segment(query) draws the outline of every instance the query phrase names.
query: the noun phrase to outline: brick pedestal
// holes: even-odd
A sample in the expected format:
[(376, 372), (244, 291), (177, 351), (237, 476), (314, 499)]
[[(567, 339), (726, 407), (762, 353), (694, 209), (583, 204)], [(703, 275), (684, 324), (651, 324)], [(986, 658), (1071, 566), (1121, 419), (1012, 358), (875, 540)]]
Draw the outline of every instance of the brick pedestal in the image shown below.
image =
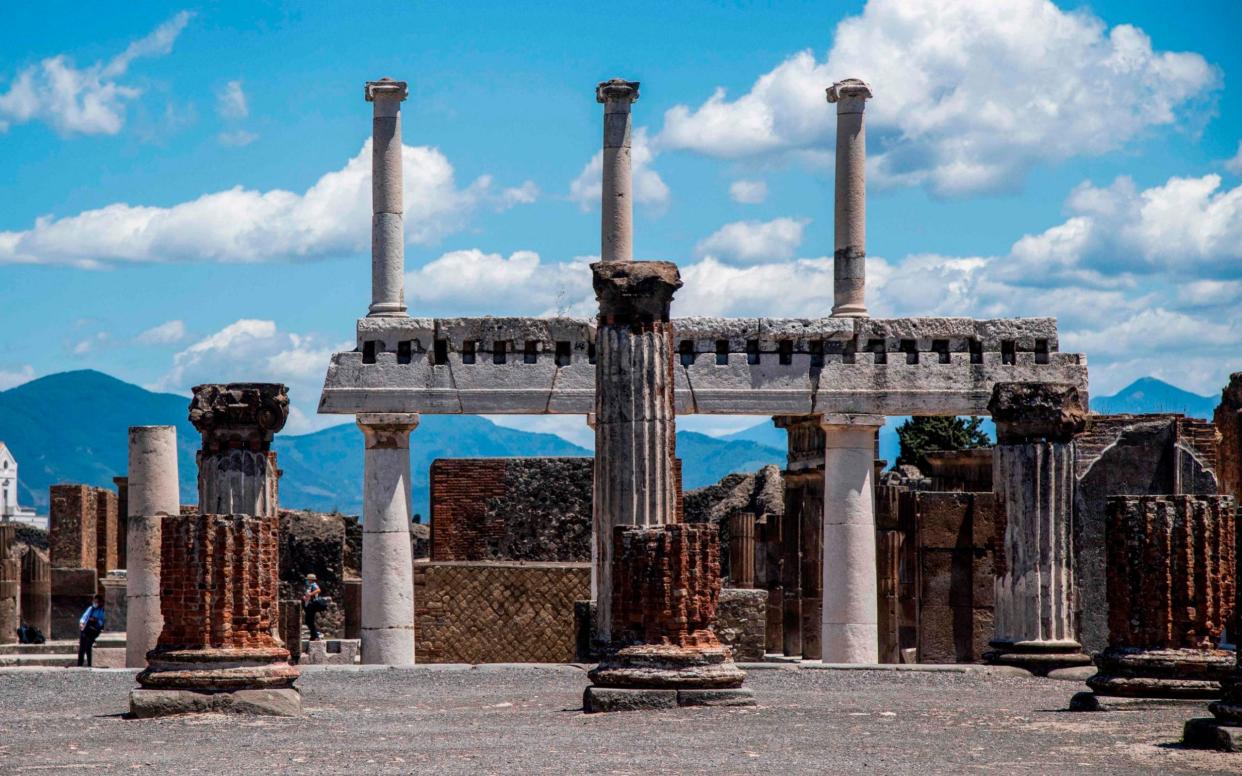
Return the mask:
[(1234, 500), (1228, 496), (1120, 496), (1109, 498), (1106, 527), (1109, 646), (1094, 659), (1100, 671), (1086, 682), (1093, 692), (1077, 694), (1071, 702), (1072, 710), (1095, 710), (1107, 704), (1109, 697), (1186, 699), (1220, 697), (1222, 681), (1228, 678), (1235, 662), (1233, 653), (1218, 648), (1222, 631), (1234, 614)]
[(273, 634), (278, 618), (278, 563), (277, 518), (240, 515), (182, 515), (165, 517), (162, 526), (161, 610), (165, 622), (156, 648), (148, 653), (148, 668), (137, 676), (141, 689), (131, 692), (131, 714), (142, 717), (218, 709), (289, 716), (301, 713), (300, 694), (292, 687), (300, 672), (289, 663), (289, 653)]
[(729, 649), (721, 645), (713, 630), (720, 591), (718, 535), (714, 526), (673, 524), (655, 528), (617, 526), (613, 535), (612, 641), (601, 663), (588, 674), (593, 684), (585, 691), (584, 710), (590, 712), (679, 705), (749, 705), (754, 702), (750, 691), (740, 689), (746, 675), (734, 663)]

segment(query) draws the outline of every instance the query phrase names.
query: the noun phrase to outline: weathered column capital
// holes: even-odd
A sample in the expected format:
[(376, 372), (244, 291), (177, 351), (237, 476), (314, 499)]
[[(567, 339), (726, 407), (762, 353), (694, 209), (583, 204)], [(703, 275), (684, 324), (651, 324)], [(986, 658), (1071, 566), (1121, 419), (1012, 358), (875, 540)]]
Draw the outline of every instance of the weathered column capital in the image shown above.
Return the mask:
[(409, 444), (409, 435), (419, 424), (421, 417), (418, 413), (368, 413), (356, 415), (356, 422), (364, 436), (366, 449), (407, 449)]
[(273, 436), (284, 427), (289, 412), (287, 388), (284, 384), (254, 383), (232, 383), (228, 384), (207, 384), (194, 387), (189, 410), (189, 420), (202, 435), (202, 451), (211, 453), (229, 449), (246, 449), (256, 452), (269, 452)]
[(864, 112), (866, 100), (874, 96), (870, 86), (860, 79), (849, 78), (837, 82), (826, 89), (827, 102), (837, 104), (838, 115), (843, 114)]
[(1020, 444), (1026, 442), (1043, 441), (1064, 442), (1069, 441), (1084, 428), (1088, 412), (1075, 385), (1057, 383), (996, 383), (988, 408), (996, 425), (998, 444)]
[(880, 415), (845, 413), (825, 414), (813, 417), (817, 419), (819, 426), (825, 430), (843, 428), (854, 428), (869, 427), (876, 428), (883, 425), (886, 420), (885, 416)]
[(389, 77), (384, 77), (379, 80), (366, 82), (364, 88), (364, 97), (366, 101), (371, 102), (393, 99), (403, 102), (408, 96), (408, 86), (406, 81), (397, 81)]
[(596, 96), (597, 102), (605, 105), (605, 111), (621, 110), (628, 111), (630, 105), (638, 100), (640, 83), (636, 81), (627, 81), (618, 77), (607, 81), (600, 82), (596, 88)]
[(642, 322), (666, 322), (670, 320), (670, 311), (673, 294), (683, 286), (676, 263), (661, 261), (600, 261), (592, 264), (593, 285), (600, 308), (600, 322), (607, 324), (620, 324)]

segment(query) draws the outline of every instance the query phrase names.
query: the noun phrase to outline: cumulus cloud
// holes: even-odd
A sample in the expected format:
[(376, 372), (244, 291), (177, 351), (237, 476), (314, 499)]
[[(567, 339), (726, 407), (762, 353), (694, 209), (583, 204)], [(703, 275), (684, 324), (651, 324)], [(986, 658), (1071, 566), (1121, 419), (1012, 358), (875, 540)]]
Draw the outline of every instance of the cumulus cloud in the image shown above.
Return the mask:
[(290, 387), (291, 413), (286, 429), (289, 433), (302, 433), (339, 422), (339, 418), (317, 418), (315, 412), (323, 379), (332, 353), (353, 348), (353, 342), (326, 343), (313, 336), (281, 331), (273, 320), (240, 319), (197, 341), (173, 355), (171, 368), (148, 388), (188, 394), (193, 385), (210, 382), (242, 382), (253, 381), (282, 382)]
[(217, 92), (217, 112), (222, 118), (231, 119), (239, 119), (246, 118), (249, 114), (248, 102), (242, 84), (240, 80), (230, 80)]
[(1225, 162), (1225, 168), (1235, 175), (1242, 176), (1242, 141), (1239, 141), (1237, 152), (1233, 157)]
[(766, 183), (760, 180), (736, 180), (729, 187), (730, 198), (734, 201), (743, 204), (760, 204), (767, 198), (768, 191)]
[(32, 365), (27, 364), (13, 369), (8, 369), (0, 368), (0, 391), (7, 390), (33, 380), (36, 375)]
[(740, 221), (727, 224), (699, 242), (694, 250), (698, 256), (713, 256), (720, 259), (742, 263), (791, 259), (802, 243), (804, 229), (810, 220), (784, 217), (765, 222), (755, 221)]
[(724, 159), (785, 154), (829, 165), (836, 116), (825, 100), (824, 87), (846, 76), (869, 81), (876, 95), (867, 105), (872, 180), (880, 184), (925, 186), (938, 194), (952, 196), (1014, 187), (1034, 164), (1113, 152), (1149, 129), (1207, 115), (1196, 109), (1220, 82), (1219, 72), (1197, 53), (1156, 51), (1144, 31), (1126, 24), (1110, 28), (1086, 11), (1063, 11), (1046, 0), (869, 0), (862, 13), (839, 23), (831, 50), (821, 62), (810, 50), (794, 54), (755, 82), (750, 91), (732, 100), (721, 88), (696, 108), (681, 104), (668, 110), (657, 142), (663, 149), (684, 149)]
[(135, 343), (143, 345), (164, 345), (177, 343), (185, 338), (187, 332), (183, 320), (171, 320), (144, 331), (135, 338)]
[[(31, 228), (20, 231), (0, 231), (0, 263), (51, 263), (93, 267), (122, 262), (259, 262), (281, 260), (308, 260), (366, 251), (370, 236), (371, 152), (369, 138), (359, 152), (340, 169), (326, 174), (302, 193), (277, 189), (259, 191), (239, 186), (169, 207), (142, 206), (119, 203), (65, 217), (39, 216)], [(464, 227), (480, 208), (500, 210), (533, 201), (538, 193), (533, 183), (498, 191), (490, 175), (481, 176), (465, 187), (458, 187), (450, 161), (437, 148), (404, 146), (403, 153), (406, 239), (413, 244), (428, 245)]]
[(74, 343), (70, 347), (70, 352), (74, 355), (80, 356), (88, 354), (94, 351), (101, 346), (106, 344), (110, 339), (110, 335), (106, 332), (97, 332), (87, 337)]
[(470, 249), (449, 252), (406, 275), (406, 286), (412, 309), (451, 312), (457, 314), (532, 315), (591, 315), (593, 301), (589, 264), (594, 258), (580, 257), (568, 262), (544, 263), (536, 252), (518, 251), (507, 256)]
[[(631, 156), (633, 195), (636, 202), (661, 210), (667, 206), (670, 200), (670, 191), (658, 172), (650, 168), (657, 153), (645, 127), (641, 127), (632, 132)], [(570, 198), (586, 211), (598, 206), (602, 193), (602, 170), (603, 154), (602, 149), (593, 156), (570, 186)]]
[(117, 134), (124, 125), (127, 104), (142, 95), (141, 89), (121, 83), (132, 62), (138, 58), (162, 56), (171, 52), (174, 43), (191, 18), (191, 13), (183, 11), (177, 14), (146, 36), (129, 44), (125, 50), (111, 59), (78, 69), (69, 56), (61, 54), (22, 69), (0, 96), (0, 131), (7, 129), (8, 125), (38, 120), (48, 123), (63, 135), (82, 134)]

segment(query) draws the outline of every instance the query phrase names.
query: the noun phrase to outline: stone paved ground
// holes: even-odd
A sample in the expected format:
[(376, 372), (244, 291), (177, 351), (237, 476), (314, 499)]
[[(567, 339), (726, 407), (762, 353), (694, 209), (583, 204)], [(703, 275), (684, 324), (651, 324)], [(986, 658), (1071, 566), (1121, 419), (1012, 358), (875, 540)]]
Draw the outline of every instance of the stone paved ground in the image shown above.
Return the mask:
[(1085, 715), (1059, 711), (1080, 683), (972, 674), (786, 670), (753, 671), (749, 678), (761, 705), (750, 709), (692, 709), (585, 716), (579, 710), (585, 678), (580, 668), (558, 667), (353, 671), (337, 669), (308, 671), (301, 680), (308, 718), (298, 720), (209, 716), (133, 722), (122, 718), (132, 671), (0, 671), (0, 773), (355, 774), (688, 773), (784, 775), (797, 773), (970, 774), (1153, 774), (1242, 772), (1242, 755), (1187, 751), (1176, 745), (1187, 712), (1181, 709)]

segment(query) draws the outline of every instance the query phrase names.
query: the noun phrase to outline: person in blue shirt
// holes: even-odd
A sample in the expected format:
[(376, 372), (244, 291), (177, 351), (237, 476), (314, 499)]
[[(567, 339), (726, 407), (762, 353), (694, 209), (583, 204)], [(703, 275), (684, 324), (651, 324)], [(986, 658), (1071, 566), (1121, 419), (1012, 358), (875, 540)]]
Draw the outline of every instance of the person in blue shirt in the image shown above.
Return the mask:
[(302, 599), (304, 608), (305, 622), (309, 632), (310, 641), (318, 640), (320, 636), (317, 626), (316, 618), (318, 613), (325, 607), (325, 602), (321, 597), (321, 590), (317, 582), (317, 577), (314, 573), (306, 575), (306, 581), (304, 593)]
[(106, 618), (103, 596), (98, 594), (93, 597), (93, 603), (84, 613), (80, 619), (80, 636), (78, 654), (78, 666), (82, 667), (85, 661), (86, 666), (92, 666), (92, 659), (93, 645), (105, 626)]

